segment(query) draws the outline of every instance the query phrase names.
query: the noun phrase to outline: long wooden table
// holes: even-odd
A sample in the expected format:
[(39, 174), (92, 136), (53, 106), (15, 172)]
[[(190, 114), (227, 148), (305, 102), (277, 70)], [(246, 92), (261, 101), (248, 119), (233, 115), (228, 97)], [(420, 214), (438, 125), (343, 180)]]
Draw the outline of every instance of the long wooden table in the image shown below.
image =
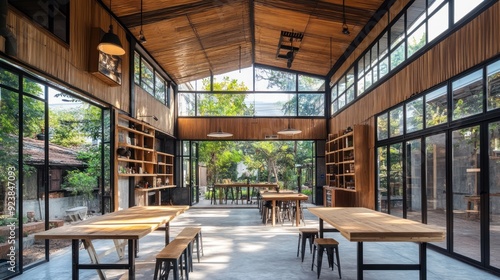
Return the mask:
[[(357, 280), (363, 280), (363, 270), (420, 270), (420, 280), (426, 279), (426, 254), (427, 242), (439, 242), (444, 240), (445, 236), (445, 232), (435, 227), (410, 220), (401, 218), (365, 208), (357, 207), (319, 207), (315, 208), (307, 208), (311, 213), (319, 217), (320, 237), (323, 237), (324, 231), (339, 231), (348, 241), (358, 242), (357, 247)], [(363, 242), (419, 242), (419, 264), (364, 264), (363, 257)], [(324, 228), (324, 221), (333, 226), (333, 230)]]
[(265, 201), (272, 201), (272, 226), (275, 226), (276, 210), (276, 201), (296, 201), (296, 211), (295, 215), (296, 219), (296, 226), (298, 227), (300, 224), (300, 202), (308, 199), (307, 195), (300, 193), (288, 193), (279, 192), (281, 193), (275, 192), (261, 192), (261, 199)]
[[(275, 183), (250, 183), (234, 182), (232, 183), (220, 183), (214, 184), (214, 194), (217, 188), (218, 190), (219, 188), (219, 203), (222, 203), (222, 190), (224, 190), (226, 203), (227, 205), (227, 199), (228, 189), (236, 188), (238, 194), (238, 189), (240, 189), (246, 187), (247, 189), (247, 203), (251, 202), (250, 188), (266, 188), (275, 189), (278, 185)], [(214, 205), (215, 203), (215, 196), (213, 196), (214, 200)], [(234, 192), (233, 194), (233, 200), (234, 198)]]
[[(135, 252), (137, 240), (152, 232), (161, 226), (165, 224), (165, 244), (168, 244), (170, 239), (169, 228), (169, 222), (189, 208), (189, 206), (137, 206), (93, 218), (74, 224), (52, 229), (34, 234), (35, 239), (72, 239), (72, 279), (79, 279), (79, 269), (97, 269), (101, 279), (105, 279), (105, 276), (101, 269), (128, 269), (128, 279), (135, 279)], [(106, 264), (100, 263), (92, 243), (94, 239), (110, 239), (114, 240), (119, 256), (121, 257), (119, 250), (120, 244), (117, 240), (128, 240), (128, 262), (125, 264), (118, 264), (114, 263)], [(88, 252), (91, 259), (91, 264), (80, 264), (79, 259), (79, 240), (82, 240)], [(123, 248), (127, 244), (123, 242)]]

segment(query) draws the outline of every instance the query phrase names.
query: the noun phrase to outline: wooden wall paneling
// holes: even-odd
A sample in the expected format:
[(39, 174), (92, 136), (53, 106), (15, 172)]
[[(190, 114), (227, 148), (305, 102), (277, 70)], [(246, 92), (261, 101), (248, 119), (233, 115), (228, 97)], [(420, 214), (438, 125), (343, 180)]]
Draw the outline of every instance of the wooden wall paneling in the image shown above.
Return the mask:
[[(50, 77), (68, 83), (73, 87), (123, 110), (129, 110), (128, 83), (129, 78), (128, 68), (129, 63), (127, 55), (122, 57), (122, 86), (112, 88), (93, 76), (88, 71), (89, 54), (91, 46), (89, 41), (91, 29), (96, 23), (104, 30), (108, 31), (109, 21), (109, 16), (95, 1), (81, 0), (71, 1), (70, 8), (70, 31), (69, 46), (57, 39), (47, 31), (33, 23), (27, 18), (10, 10), (7, 17), (7, 22), (12, 27), (17, 39), (18, 54), (16, 58), (29, 65), (42, 74), (46, 73)], [(114, 32), (118, 34), (125, 49), (129, 49), (124, 30), (114, 21)]]
[(326, 139), (326, 119), (291, 119), (291, 127), (301, 129), (302, 133), (292, 136), (285, 136), (276, 134), (279, 130), (284, 129), (288, 126), (288, 119), (278, 118), (178, 118), (178, 136), (180, 139), (201, 140), (215, 140), (206, 136), (208, 133), (216, 131), (220, 129), (225, 132), (233, 133), (233, 137), (225, 138), (229, 140), (265, 140), (265, 135), (278, 135), (277, 140), (307, 140)]
[[(174, 115), (173, 117), (174, 108), (173, 103), (170, 108), (160, 102), (154, 97), (145, 91), (141, 88), (139, 86), (135, 85), (136, 94), (135, 99), (136, 109), (135, 114), (137, 119), (147, 122), (158, 130), (162, 132), (170, 135), (174, 135)], [(152, 117), (145, 118), (139, 116), (154, 116), (153, 115), (157, 117), (159, 121), (155, 121)]]
[[(368, 125), (369, 132), (367, 137), (370, 144), (370, 172), (374, 172), (375, 168), (374, 162), (375, 148), (375, 115), (407, 99), (414, 93), (419, 93), (435, 86), (488, 59), (498, 55), (500, 51), (500, 34), (496, 28), (500, 23), (500, 4), (497, 3), (460, 29), (452, 34), (429, 50), (376, 88), (367, 93), (360, 99), (330, 120), (328, 125), (331, 131), (336, 131), (345, 127), (363, 123)], [(357, 201), (360, 205), (370, 208), (374, 207), (375, 174), (371, 174), (367, 193), (358, 194)]]
[(500, 41), (500, 35), (498, 31), (498, 26), (500, 26), (500, 2), (498, 2), (490, 9), (490, 13), (484, 13), (484, 17), (482, 17), (484, 23), (482, 23), (483, 31), (485, 35), (485, 45), (484, 43), (486, 57), (492, 57), (500, 53), (500, 44), (497, 43)]

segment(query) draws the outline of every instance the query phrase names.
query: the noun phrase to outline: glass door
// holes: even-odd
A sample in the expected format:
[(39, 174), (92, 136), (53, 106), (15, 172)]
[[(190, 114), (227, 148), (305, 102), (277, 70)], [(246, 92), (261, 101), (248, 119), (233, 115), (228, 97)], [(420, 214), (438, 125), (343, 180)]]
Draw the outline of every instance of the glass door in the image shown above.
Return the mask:
[(452, 178), (452, 200), (453, 222), (453, 251), (459, 254), (470, 258), (474, 260), (481, 261), (481, 230), (480, 223), (482, 214), (480, 205), (481, 203), (480, 191), (482, 170), (480, 164), (480, 138), (481, 136), (479, 126), (473, 126), (452, 131), (452, 164), (451, 168)]
[(488, 125), (489, 137), (489, 151), (488, 155), (489, 171), (489, 189), (488, 196), (489, 218), (489, 243), (490, 265), (496, 268), (500, 268), (500, 122), (495, 122)]
[[(446, 157), (446, 133), (436, 134), (425, 138), (425, 173), (427, 210), (426, 221), (427, 224), (436, 226), (445, 231), (447, 230), (446, 226), (447, 222), (446, 213), (446, 176), (447, 172)], [(446, 244), (446, 240), (438, 243), (432, 243), (435, 245), (443, 248), (447, 248)]]
[[(11, 277), (20, 273), (20, 249), (18, 245), (20, 243), (19, 228), (19, 222), (22, 221), (22, 213), (20, 213), (20, 204), (22, 167), (19, 162), (19, 141), (20, 129), (19, 122), (20, 110), (19, 93), (15, 91), (19, 86), (19, 76), (0, 67), (0, 123), (1, 127), (0, 132), (0, 199), (0, 228), (4, 229), (0, 237), (0, 266), (5, 269), (0, 270), (0, 279), (5, 279)], [(10, 230), (10, 225), (15, 225), (16, 230)], [(11, 251), (12, 244), (17, 244)]]

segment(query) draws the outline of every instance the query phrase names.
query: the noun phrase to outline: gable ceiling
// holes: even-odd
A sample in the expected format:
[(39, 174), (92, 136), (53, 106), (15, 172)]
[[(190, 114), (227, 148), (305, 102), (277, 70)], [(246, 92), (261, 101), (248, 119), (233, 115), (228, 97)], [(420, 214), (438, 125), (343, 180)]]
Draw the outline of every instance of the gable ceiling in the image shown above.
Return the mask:
[[(385, 0), (345, 0), (345, 16), (350, 35), (343, 34), (343, 4), (342, 0), (213, 0), (143, 0), (142, 28), (147, 41), (143, 46), (178, 84), (207, 77), (211, 74), (221, 74), (256, 64), (288, 69), (286, 55), (291, 48), (298, 49), (294, 54), (290, 70), (326, 76), (333, 66), (383, 3)], [(112, 3), (112, 11), (123, 25), (138, 39), (141, 27), (141, 0), (121, 0)], [(282, 31), (300, 33), (303, 37), (290, 42), (290, 38), (285, 36), (280, 43)], [(105, 5), (109, 6), (109, 2), (104, 1)], [(279, 50), (279, 43), (284, 47)]]

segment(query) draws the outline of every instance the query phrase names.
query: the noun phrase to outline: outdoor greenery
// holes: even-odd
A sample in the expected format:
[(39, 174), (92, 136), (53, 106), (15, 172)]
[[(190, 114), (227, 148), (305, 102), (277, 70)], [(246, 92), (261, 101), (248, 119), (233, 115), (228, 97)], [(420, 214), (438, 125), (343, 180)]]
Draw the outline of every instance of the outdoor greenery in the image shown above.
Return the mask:
[[(312, 166), (312, 141), (256, 141), (250, 142), (240, 141), (204, 141), (200, 143), (199, 160), (206, 165), (208, 185), (212, 185), (225, 179), (230, 179), (234, 181), (277, 182), (284, 188), (294, 188), (297, 184), (296, 164), (304, 164)], [(199, 101), (198, 106), (201, 115), (224, 116), (232, 116), (241, 115), (242, 111), (253, 113), (253, 108), (247, 106), (244, 102), (246, 94), (238, 93), (213, 93)], [(260, 72), (260, 76), (266, 74), (266, 79), (270, 81), (270, 86), (285, 90), (290, 84), (290, 76), (283, 77), (283, 71), (269, 71)], [(225, 76), (221, 81), (213, 81), (213, 89), (219, 91), (243, 91), (247, 88), (243, 83)], [(291, 100), (283, 105), (283, 112), (295, 110)], [(205, 90), (210, 90), (210, 79), (204, 79), (203, 84)], [(242, 174), (238, 174), (238, 164), (242, 164), (247, 170)], [(315, 106), (311, 106), (309, 110), (315, 110)], [(311, 79), (310, 84), (314, 83), (315, 79)], [(308, 182), (312, 185), (312, 177)]]

